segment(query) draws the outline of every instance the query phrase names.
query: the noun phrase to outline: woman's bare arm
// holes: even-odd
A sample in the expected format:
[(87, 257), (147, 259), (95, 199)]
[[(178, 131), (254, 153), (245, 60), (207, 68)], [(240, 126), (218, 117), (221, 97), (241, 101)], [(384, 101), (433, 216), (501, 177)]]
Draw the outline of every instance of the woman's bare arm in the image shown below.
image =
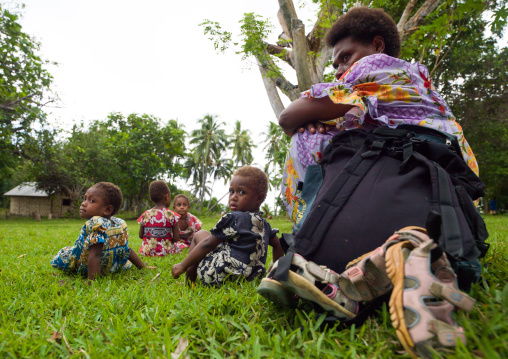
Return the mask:
[(353, 106), (352, 105), (336, 104), (331, 101), (329, 97), (325, 97), (323, 98), (302, 98), (294, 101), (282, 112), (279, 118), (279, 124), (287, 135), (291, 136), (300, 128), (310, 123), (317, 121), (325, 121), (330, 120), (344, 116)]

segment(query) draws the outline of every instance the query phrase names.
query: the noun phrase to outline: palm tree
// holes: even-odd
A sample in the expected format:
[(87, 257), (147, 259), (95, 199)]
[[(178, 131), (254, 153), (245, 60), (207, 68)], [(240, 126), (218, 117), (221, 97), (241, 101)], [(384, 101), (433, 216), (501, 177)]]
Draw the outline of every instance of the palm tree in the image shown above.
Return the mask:
[(238, 119), (235, 124), (234, 130), (231, 136), (232, 142), (234, 146), (233, 149), (233, 158), (236, 167), (239, 163), (242, 166), (251, 164), (253, 160), (252, 149), (256, 147), (253, 143), (250, 134), (250, 130), (243, 130), (241, 127), (241, 123)]
[(196, 197), (197, 193), (201, 186), (202, 181), (201, 176), (202, 173), (198, 164), (196, 164), (194, 160), (195, 158), (195, 154), (193, 150), (187, 156), (183, 165), (183, 176), (188, 183), (190, 178), (192, 183), (191, 185), (193, 189), (192, 192), (193, 196)]
[[(284, 164), (287, 152), (290, 142), (290, 138), (285, 135), (281, 127), (277, 124), (273, 122), (270, 122), (267, 131), (262, 133), (265, 137), (264, 143), (266, 144), (264, 148), (265, 152), (265, 158), (268, 162), (265, 166), (265, 172), (267, 173), (269, 180), (268, 184), (271, 189), (280, 187), (282, 181)], [(275, 211), (277, 207), (277, 198), (275, 198), (274, 207)]]
[[(265, 158), (267, 161), (265, 168), (265, 172), (268, 174), (272, 172), (281, 172), (276, 169), (282, 170), (284, 163), (285, 157), (290, 140), (288, 136), (286, 136), (279, 125), (271, 121), (267, 131), (262, 133), (265, 137), (264, 143), (266, 144), (264, 148), (265, 152)], [(282, 178), (282, 173), (276, 173), (276, 178)]]
[(225, 185), (231, 178), (233, 173), (234, 167), (232, 159), (225, 158), (219, 154), (219, 157), (214, 157), (214, 163), (210, 170), (210, 174), (212, 175), (213, 179), (210, 194), (210, 200), (207, 207), (207, 211), (210, 207), (212, 196), (212, 192), (216, 179), (223, 179)]
[(201, 125), (201, 129), (196, 130), (192, 130), (190, 144), (196, 146), (193, 148), (194, 156), (194, 163), (197, 165), (201, 172), (201, 180), (200, 203), (198, 211), (201, 212), (205, 194), (205, 187), (208, 175), (208, 171), (213, 164), (213, 158), (225, 151), (228, 144), (228, 137), (220, 127), (224, 125), (224, 122), (219, 122), (215, 120), (216, 116), (207, 114), (203, 118), (198, 120)]

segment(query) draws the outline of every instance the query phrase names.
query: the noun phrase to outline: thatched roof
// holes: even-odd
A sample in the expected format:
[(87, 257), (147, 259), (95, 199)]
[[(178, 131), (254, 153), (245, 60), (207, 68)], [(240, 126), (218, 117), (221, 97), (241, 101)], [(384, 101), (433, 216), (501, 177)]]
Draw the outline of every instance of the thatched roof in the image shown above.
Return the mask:
[(36, 183), (34, 182), (26, 182), (21, 184), (7, 192), (2, 195), (7, 196), (15, 196), (36, 197), (48, 197), (48, 195), (45, 191), (36, 189)]

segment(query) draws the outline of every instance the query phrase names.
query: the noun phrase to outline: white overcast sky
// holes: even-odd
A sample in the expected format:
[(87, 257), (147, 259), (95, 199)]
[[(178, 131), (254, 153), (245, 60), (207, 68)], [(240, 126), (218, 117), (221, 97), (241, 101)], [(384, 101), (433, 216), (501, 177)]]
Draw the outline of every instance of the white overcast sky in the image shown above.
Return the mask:
[[(188, 133), (197, 127), (197, 120), (207, 114), (213, 114), (226, 123), (230, 133), (236, 120), (240, 120), (244, 128), (249, 129), (256, 145), (254, 164), (262, 168), (265, 164), (261, 132), (265, 132), (270, 121), (276, 121), (263, 86), (260, 74), (252, 59), (244, 61), (231, 50), (219, 55), (199, 25), (206, 19), (219, 22), (224, 30), (230, 31), (236, 36), (240, 34), (239, 21), (245, 12), (253, 12), (270, 19), (275, 28), (268, 40), (273, 43), (281, 31), (276, 16), (278, 9), (278, 0), (195, 0), (191, 1), (157, 0), (8, 0), (4, 7), (11, 9), (17, 4), (24, 3), (26, 7), (20, 11), (23, 30), (41, 43), (42, 58), (60, 63), (48, 68), (54, 79), (54, 89), (61, 98), (60, 108), (47, 108), (51, 122), (62, 128), (71, 129), (73, 122), (103, 120), (112, 112), (150, 114), (165, 120), (175, 119), (184, 124)], [(305, 22), (307, 34), (311, 29), (315, 16), (307, 1), (306, 11), (297, 7), (298, 16)], [(214, 188), (214, 196), (219, 198), (228, 190), (218, 182)], [(293, 72), (288, 74), (290, 81), (296, 82)], [(185, 189), (185, 183), (177, 181), (178, 187)], [(273, 203), (273, 192), (269, 197), (269, 204)], [(295, 7), (303, 2), (295, 0)], [(288, 99), (282, 97), (286, 105)]]
[[(18, 0), (26, 6), (20, 11), (23, 30), (41, 43), (42, 58), (60, 63), (48, 68), (54, 79), (54, 89), (61, 98), (60, 108), (47, 108), (52, 122), (63, 128), (70, 128), (75, 122), (102, 120), (111, 112), (151, 114), (164, 120), (175, 119), (184, 124), (188, 132), (197, 127), (197, 120), (210, 112), (228, 125), (227, 131), (231, 132), (235, 120), (241, 120), (244, 128), (249, 129), (258, 148), (255, 152), (255, 164), (262, 168), (265, 164), (261, 132), (265, 132), (270, 121), (276, 121), (261, 80), (260, 74), (252, 60), (244, 61), (231, 50), (219, 55), (199, 25), (206, 19), (219, 22), (224, 29), (239, 35), (239, 21), (245, 12), (253, 12), (270, 18), (275, 28), (269, 39), (273, 43), (281, 31), (277, 20), (278, 0), (204, 0), (184, 1), (160, 0)], [(303, 21), (312, 18), (311, 11), (296, 10)], [(219, 198), (226, 188), (217, 184), (213, 194)], [(311, 30), (311, 22), (307, 21), (306, 33)]]

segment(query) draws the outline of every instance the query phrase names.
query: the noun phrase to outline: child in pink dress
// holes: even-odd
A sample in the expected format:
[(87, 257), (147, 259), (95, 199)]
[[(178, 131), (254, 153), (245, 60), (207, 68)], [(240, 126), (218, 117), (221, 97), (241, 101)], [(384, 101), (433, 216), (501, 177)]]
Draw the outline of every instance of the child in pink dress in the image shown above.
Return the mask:
[(190, 247), (195, 232), (199, 231), (202, 226), (202, 222), (195, 216), (188, 212), (190, 208), (190, 203), (189, 199), (186, 195), (182, 194), (178, 194), (174, 199), (173, 206), (174, 211), (178, 213), (180, 217), (178, 224), (180, 231), (180, 241), (175, 244), (181, 249)]
[(176, 213), (168, 209), (171, 203), (171, 194), (168, 185), (161, 180), (151, 182), (149, 189), (149, 193), (151, 200), (156, 203), (153, 208), (144, 212), (137, 220), (140, 225), (139, 236), (143, 241), (139, 251), (140, 254), (146, 256), (164, 256), (181, 252), (181, 249), (175, 244), (180, 240), (178, 222), (180, 216)]

